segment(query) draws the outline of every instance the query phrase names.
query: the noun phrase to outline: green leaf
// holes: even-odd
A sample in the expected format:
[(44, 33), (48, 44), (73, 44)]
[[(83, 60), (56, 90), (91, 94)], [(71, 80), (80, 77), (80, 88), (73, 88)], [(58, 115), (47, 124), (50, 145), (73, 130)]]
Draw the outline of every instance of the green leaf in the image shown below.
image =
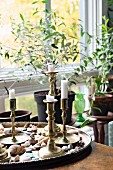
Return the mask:
[(48, 4), (48, 0), (42, 0), (42, 3)]
[(9, 59), (9, 54), (7, 50), (5, 53), (5, 58), (8, 59)]
[(31, 3), (34, 4), (38, 3), (38, 1), (34, 1), (34, 2)]
[(49, 55), (50, 59), (53, 60), (53, 55)]
[(90, 44), (91, 43), (91, 39), (90, 38), (87, 40), (87, 44)]
[(36, 11), (32, 14), (34, 15), (38, 13), (38, 11)]
[(73, 62), (76, 61), (77, 57), (77, 55), (75, 55), (73, 59)]
[(56, 30), (56, 27), (53, 25), (50, 27), (54, 30)]
[(52, 47), (58, 49), (58, 48), (55, 44), (51, 44)]
[(42, 11), (48, 14), (50, 13), (50, 11), (46, 9), (47, 10), (44, 10)]
[(92, 120), (88, 119), (84, 121), (80, 127), (82, 128), (83, 127), (87, 125), (89, 123), (94, 121)]
[(40, 19), (40, 26), (42, 23), (42, 19)]
[(20, 17), (24, 22), (24, 18), (22, 14), (20, 12)]

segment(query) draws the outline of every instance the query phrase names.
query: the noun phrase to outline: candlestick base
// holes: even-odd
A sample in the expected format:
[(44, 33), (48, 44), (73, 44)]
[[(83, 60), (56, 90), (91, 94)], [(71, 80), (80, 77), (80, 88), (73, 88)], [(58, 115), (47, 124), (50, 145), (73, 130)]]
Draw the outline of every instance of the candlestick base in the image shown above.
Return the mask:
[(60, 156), (64, 154), (64, 151), (59, 147), (55, 146), (53, 150), (49, 150), (48, 146), (44, 147), (39, 150), (39, 157), (43, 159), (48, 158), (50, 158)]
[(5, 145), (19, 144), (23, 143), (29, 139), (29, 136), (25, 134), (19, 134), (15, 136), (16, 140), (13, 140), (12, 136), (7, 136), (3, 138), (0, 139), (0, 142)]
[[(54, 124), (55, 135), (57, 135), (57, 133), (61, 132), (61, 131), (60, 127), (56, 124)], [(48, 135), (48, 125), (44, 127), (44, 132), (43, 130), (44, 134)]]
[(58, 145), (65, 145), (68, 144), (66, 145), (71, 144), (77, 143), (80, 139), (80, 137), (78, 135), (74, 134), (67, 134), (66, 137), (57, 137), (55, 140), (55, 144)]

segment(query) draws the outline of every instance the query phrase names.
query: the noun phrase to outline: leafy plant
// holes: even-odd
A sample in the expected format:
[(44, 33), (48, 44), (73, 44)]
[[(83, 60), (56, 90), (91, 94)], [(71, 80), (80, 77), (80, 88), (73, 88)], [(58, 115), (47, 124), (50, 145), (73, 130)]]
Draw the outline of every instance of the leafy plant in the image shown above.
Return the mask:
[[(14, 63), (23, 69), (23, 70), (27, 68), (28, 70), (33, 71), (33, 74), (41, 72), (47, 70), (47, 66), (50, 62), (56, 66), (60, 66), (69, 62), (75, 62), (77, 58), (80, 54), (79, 50), (80, 42), (78, 37), (77, 34), (72, 34), (70, 33), (74, 31), (72, 26), (68, 26), (66, 25), (63, 17), (58, 17), (55, 12), (45, 10), (44, 9), (43, 14), (47, 17), (43, 18), (40, 13), (43, 12), (38, 10), (40, 9), (35, 9), (33, 12), (33, 16), (36, 17), (38, 22), (34, 23), (31, 21), (26, 19), (23, 14), (20, 14), (20, 23), (18, 23), (14, 20), (12, 20), (12, 33), (15, 41), (14, 46), (13, 48), (8, 48), (4, 46), (3, 47), (1, 43), (2, 52), (3, 50), (2, 56)], [(76, 24), (77, 29), (78, 29), (80, 25)], [(66, 31), (65, 27), (68, 27), (68, 32)], [(33, 4), (38, 3), (36, 0)], [(43, 1), (43, 3), (47, 3), (47, 1)]]
[[(113, 66), (113, 59), (112, 61), (113, 55), (113, 48), (112, 50), (113, 44), (113, 28), (109, 28), (108, 26), (108, 22), (109, 20), (105, 17), (103, 17), (103, 19), (104, 23), (101, 25), (100, 26), (102, 30), (102, 35), (98, 35), (96, 38), (96, 48), (94, 52), (89, 56), (83, 56), (80, 66), (79, 65), (76, 69), (75, 67), (75, 73), (73, 73), (77, 76), (80, 76), (80, 74), (88, 73), (87, 72), (88, 69), (88, 72), (95, 71), (98, 73), (94, 76), (89, 76), (89, 75), (84, 77), (85, 81), (89, 84), (90, 81), (90, 84), (93, 77), (93, 83), (95, 90), (92, 92), (95, 93), (97, 95), (101, 95), (105, 93), (106, 93), (108, 81), (107, 77), (111, 70)], [(90, 39), (93, 39), (92, 35), (91, 37), (90, 35)]]

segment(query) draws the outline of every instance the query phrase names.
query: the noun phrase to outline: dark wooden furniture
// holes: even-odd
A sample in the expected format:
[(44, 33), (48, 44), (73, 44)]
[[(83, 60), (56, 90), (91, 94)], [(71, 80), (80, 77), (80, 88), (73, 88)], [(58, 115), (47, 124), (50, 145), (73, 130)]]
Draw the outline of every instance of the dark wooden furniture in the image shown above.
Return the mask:
[[(105, 144), (105, 128), (104, 128), (106, 124), (107, 124), (111, 121), (113, 121), (113, 113), (112, 112), (108, 112), (108, 115), (106, 116), (91, 116), (88, 118), (94, 118), (95, 120), (91, 123), (90, 123), (87, 125), (93, 127), (94, 132), (95, 142), (102, 143), (100, 144)], [(73, 125), (74, 123), (74, 119), (76, 121), (77, 114), (73, 114), (73, 124), (70, 125)], [(84, 114), (86, 114), (85, 112)]]
[(97, 119), (97, 123), (98, 133), (98, 142), (102, 144), (106, 143), (105, 142), (105, 133), (104, 126), (110, 122), (111, 121), (113, 121), (113, 114), (112, 113), (108, 113), (108, 116), (90, 116)]

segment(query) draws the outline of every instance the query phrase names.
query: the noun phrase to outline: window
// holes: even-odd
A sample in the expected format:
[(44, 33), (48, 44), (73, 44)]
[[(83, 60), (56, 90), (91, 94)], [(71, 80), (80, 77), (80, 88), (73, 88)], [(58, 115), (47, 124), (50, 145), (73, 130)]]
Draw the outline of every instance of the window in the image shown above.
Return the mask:
[[(12, 29), (11, 28), (11, 24), (13, 21), (13, 20), (18, 23), (20, 20), (20, 13), (24, 15), (26, 19), (27, 18), (31, 18), (29, 19), (32, 20), (32, 12), (35, 7), (36, 9), (36, 4), (32, 5), (33, 0), (6, 0), (4, 1), (0, 0), (0, 42), (4, 42), (3, 43), (5, 47), (14, 49), (16, 44), (15, 45), (14, 39), (11, 33)], [(11, 63), (7, 61), (2, 58), (1, 59), (1, 63), (0, 61), (1, 67), (2, 68), (11, 68), (15, 67), (14, 63)], [(44, 8), (43, 4), (39, 1), (39, 6), (40, 10), (44, 10)], [(34, 23), (36, 20), (35, 16), (33, 19), (35, 18), (35, 19)]]
[[(83, 22), (84, 20), (83, 25), (84, 30), (89, 32), (94, 35), (98, 34), (95, 26), (95, 23), (101, 23), (102, 11), (101, 12), (102, 4), (102, 0), (64, 0), (60, 1), (56, 0), (47, 0), (50, 2), (44, 6), (46, 6), (46, 8), (50, 8), (54, 10), (58, 10), (59, 14), (67, 17), (67, 23), (70, 24), (70, 16), (73, 18), (72, 23), (73, 25), (73, 21), (77, 21), (77, 19), (80, 15), (80, 17)], [(1, 27), (0, 32), (2, 32), (0, 39), (6, 39), (3, 37), (8, 37), (7, 43), (11, 39), (9, 35), (10, 25), (10, 20), (9, 16), (15, 17), (15, 19), (19, 19), (19, 16), (17, 12), (27, 14), (25, 15), (29, 17), (31, 14), (29, 12), (33, 5), (31, 3), (34, 1), (30, 0), (8, 0), (2, 1), (0, 0), (1, 22)], [(35, 90), (37, 86), (37, 83), (36, 85), (35, 80), (33, 83), (27, 81), (23, 82), (15, 83), (16, 84), (15, 87), (17, 87), (17, 92), (20, 93), (25, 91), (26, 92), (30, 92)], [(4, 66), (6, 69), (7, 70), (1, 69), (0, 74), (1, 80), (5, 78), (6, 82), (8, 82), (7, 87), (10, 87), (12, 80), (14, 83), (14, 75), (13, 77), (8, 74), (7, 75), (8, 70), (7, 68), (9, 64), (10, 63), (7, 63), (0, 58), (0, 63), (2, 68)], [(92, 44), (87, 52), (87, 53), (92, 50), (93, 50), (95, 46), (95, 42), (92, 42)], [(0, 95), (2, 95), (4, 91), (4, 89), (3, 91), (5, 85), (4, 84), (0, 86)], [(23, 76), (21, 72), (19, 71), (17, 74), (21, 77)], [(83, 37), (85, 38), (81, 40), (84, 42), (86, 42), (87, 38), (88, 37)], [(40, 5), (40, 10), (41, 8), (43, 9), (45, 7), (41, 6)], [(72, 70), (72, 65), (70, 68), (71, 72)], [(67, 7), (65, 11), (65, 6)], [(5, 18), (8, 17), (8, 19)], [(68, 69), (67, 69), (68, 71), (70, 70)], [(37, 6), (36, 9), (37, 11)], [(14, 11), (13, 9), (14, 7)], [(10, 12), (10, 16), (9, 14)], [(3, 13), (3, 17), (2, 15)], [(21, 88), (20, 86), (21, 84)]]

